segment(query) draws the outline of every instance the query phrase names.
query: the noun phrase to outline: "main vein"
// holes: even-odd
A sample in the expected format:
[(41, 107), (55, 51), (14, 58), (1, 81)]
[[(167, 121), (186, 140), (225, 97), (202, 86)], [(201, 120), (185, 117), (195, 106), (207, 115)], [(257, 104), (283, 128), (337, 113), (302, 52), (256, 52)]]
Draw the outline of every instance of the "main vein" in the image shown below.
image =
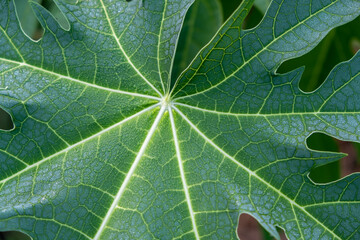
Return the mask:
[(161, 82), (164, 93), (166, 92), (166, 91), (162, 77), (161, 70), (160, 57), (161, 39), (163, 31), (162, 32), (163, 24), (164, 20), (165, 22), (165, 15), (167, 7), (168, 0), (165, 0), (164, 9), (162, 15), (161, 23), (158, 38), (157, 55), (157, 62), (158, 66), (159, 78)]
[(135, 71), (157, 94), (161, 97), (162, 97), (162, 94), (149, 82), (135, 66), (132, 62), (128, 55), (127, 55), (120, 42), (116, 34), (107, 11), (107, 9), (103, 1), (104, 0), (100, 0), (102, 7), (105, 13), (105, 15), (107, 20), (113, 36), (116, 41), (119, 48), (123, 54), (127, 61)]
[(352, 112), (329, 112), (331, 111), (321, 112), (317, 111), (311, 112), (296, 112), (280, 113), (282, 112), (276, 113), (238, 113), (224, 112), (202, 108), (186, 104), (175, 102), (174, 101), (173, 105), (181, 106), (203, 112), (207, 112), (209, 113), (221, 115), (225, 115), (237, 117), (261, 117), (290, 116), (313, 115), (315, 116), (328, 115), (351, 115), (360, 114), (360, 110), (359, 112), (354, 111)]
[(313, 220), (336, 238), (340, 240), (341, 238), (335, 233), (321, 222), (317, 219), (311, 214), (302, 206), (300, 205), (292, 199), (291, 199), (283, 193), (267, 182), (262, 178), (245, 166), (239, 162), (233, 157), (227, 153), (222, 149), (218, 146), (196, 127), (180, 110), (175, 107), (173, 107), (176, 111), (191, 127), (193, 129), (208, 143), (214, 147), (214, 148), (225, 156), (236, 164), (241, 168), (246, 171), (249, 175), (254, 177), (270, 188), (282, 197), (287, 200), (290, 204), (295, 206), (300, 209)]
[(38, 166), (43, 163), (52, 158), (60, 155), (69, 151), (74, 148), (91, 140), (103, 134), (104, 133), (109, 131), (123, 124), (124, 123), (129, 121), (143, 114), (144, 113), (149, 111), (159, 106), (159, 104), (155, 104), (125, 119), (91, 136), (68, 147), (60, 151), (41, 160), (35, 163), (36, 164), (29, 165), (25, 168), (18, 172), (12, 175), (11, 176), (0, 181), (0, 184), (6, 182), (34, 167)]
[(156, 118), (145, 139), (136, 157), (119, 190), (114, 200), (103, 221), (94, 238), (94, 240), (98, 240), (100, 237), (108, 222), (109, 221), (114, 210), (118, 204), (127, 186), (137, 167), (141, 159), (144, 154), (147, 147), (160, 121), (167, 107), (163, 105), (161, 108), (159, 113)]
[(136, 97), (140, 97), (157, 100), (161, 100), (159, 99), (161, 98), (148, 95), (130, 92), (103, 87), (95, 84), (93, 84), (86, 82), (67, 76), (51, 71), (25, 63), (26, 62), (20, 62), (12, 60), (1, 58), (0, 57), (0, 61), (9, 62), (7, 63), (17, 64), (18, 66), (22, 66), (30, 68), (34, 70), (40, 71), (44, 73), (52, 75), (62, 79), (65, 79), (91, 87), (111, 92), (123, 94), (132, 96)]
[[(333, 5), (339, 1), (334, 1), (329, 4), (329, 5), (310, 15), (306, 18), (296, 24), (281, 34), (277, 37), (273, 39), (258, 52), (257, 52), (247, 60), (243, 59), (244, 61), (236, 70), (217, 83), (208, 88), (198, 92), (181, 97), (173, 99), (180, 99), (185, 98), (204, 93), (205, 92), (209, 91), (214, 88), (215, 88), (224, 82), (232, 77), (242, 69), (253, 60), (257, 58), (260, 54), (267, 50), (272, 51), (268, 49), (268, 48), (276, 42), (287, 34), (291, 32), (298, 27), (303, 25), (306, 22), (332, 6)], [(197, 68), (190, 79), (187, 83), (189, 83), (201, 67), (204, 64), (205, 60), (202, 60), (202, 62)], [(187, 86), (189, 84), (184, 84), (175, 94), (174, 96)], [(209, 51), (204, 59), (209, 55), (212, 51)]]
[(172, 110), (169, 106), (168, 110), (170, 118), (171, 125), (173, 134), (176, 152), (177, 157), (178, 161), (181, 178), (186, 198), (187, 204), (188, 204), (189, 212), (193, 227), (193, 230), (195, 234), (196, 239), (200, 239), (199, 232), (198, 234), (195, 218), (195, 214), (193, 210), (188, 189), (188, 186), (186, 180), (180, 151), (179, 144), (177, 136), (175, 123), (172, 112)]

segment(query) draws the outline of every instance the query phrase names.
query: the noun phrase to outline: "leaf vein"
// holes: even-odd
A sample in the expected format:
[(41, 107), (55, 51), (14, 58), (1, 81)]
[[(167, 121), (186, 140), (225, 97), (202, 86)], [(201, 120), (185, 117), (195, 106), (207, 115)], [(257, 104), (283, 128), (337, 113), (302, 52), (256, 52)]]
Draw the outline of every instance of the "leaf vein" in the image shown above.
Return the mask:
[(108, 14), (107, 9), (103, 1), (104, 0), (100, 0), (100, 2), (105, 13), (105, 16), (107, 20), (113, 36), (116, 41), (116, 42), (119, 47), (119, 48), (125, 57), (127, 61), (136, 72), (159, 96), (162, 97), (162, 94), (155, 88), (153, 84), (150, 83), (148, 79), (143, 76), (141, 72), (135, 66), (128, 56), (120, 43), (120, 42), (117, 36), (116, 36), (114, 28), (110, 18)]
[(146, 137), (135, 159), (120, 188), (116, 196), (103, 221), (94, 238), (94, 240), (98, 240), (106, 227), (111, 217), (113, 212), (116, 208), (122, 196), (126, 189), (128, 183), (129, 183), (130, 179), (133, 175), (141, 159), (144, 154), (147, 147), (151, 139), (154, 134), (157, 127), (167, 107), (163, 106), (162, 106), (157, 116)]
[(26, 67), (48, 74), (64, 79), (79, 83), (84, 85), (103, 90), (111, 92), (123, 94), (138, 97), (146, 98), (156, 100), (161, 100), (159, 99), (161, 98), (148, 95), (137, 93), (130, 92), (119, 90), (104, 87), (86, 82), (67, 76), (41, 68), (29, 64), (16, 61), (0, 58), (0, 61), (8, 62), (9, 63), (16, 64), (20, 65), (15, 69), (22, 66)]
[(195, 214), (192, 207), (190, 195), (187, 184), (181, 155), (180, 150), (179, 142), (177, 136), (175, 123), (172, 111), (173, 110), (169, 107), (168, 112), (169, 110), (169, 115), (173, 134), (176, 153), (178, 161), (179, 169), (181, 177), (182, 183), (184, 189), (186, 200), (189, 210), (191, 221), (192, 221), (193, 229), (196, 239), (200, 239), (199, 233), (198, 233), (196, 224), (195, 215)]
[(87, 138), (68, 147), (62, 150), (43, 159), (31, 165), (29, 165), (25, 168), (13, 175), (0, 181), (0, 184), (6, 182), (11, 179), (12, 179), (17, 176), (18, 176), (24, 172), (45, 162), (52, 158), (68, 152), (70, 150), (95, 138), (103, 134), (104, 133), (109, 131), (123, 124), (124, 123), (129, 121), (138, 116), (142, 115), (142, 114), (151, 110), (158, 106), (160, 104), (155, 104), (127, 118), (93, 135)]
[(289, 202), (289, 203), (294, 205), (300, 209), (317, 223), (339, 240), (341, 239), (337, 234), (332, 231), (326, 226), (321, 222), (318, 220), (303, 207), (290, 198), (279, 190), (267, 182), (253, 171), (249, 169), (245, 166), (239, 162), (223, 150), (212, 141), (208, 138), (190, 121), (180, 110), (175, 107), (174, 108), (179, 114), (190, 126), (192, 128), (207, 142), (211, 145), (217, 150), (224, 155), (233, 162), (239, 166), (247, 172), (251, 176), (253, 176), (275, 192), (280, 195)]

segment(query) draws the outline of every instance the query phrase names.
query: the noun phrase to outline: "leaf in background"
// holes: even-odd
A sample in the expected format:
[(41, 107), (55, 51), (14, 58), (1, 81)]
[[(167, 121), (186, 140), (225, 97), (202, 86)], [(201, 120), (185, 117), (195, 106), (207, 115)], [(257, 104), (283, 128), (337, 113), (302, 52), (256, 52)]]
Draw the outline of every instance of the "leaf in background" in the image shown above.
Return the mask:
[(257, 9), (261, 10), (259, 11), (262, 12), (264, 15), (269, 6), (271, 2), (271, 0), (255, 0), (254, 2), (254, 6), (258, 8)]
[[(30, 5), (28, 0), (14, 0), (15, 5), (18, 18), (23, 31), (27, 34), (26, 35), (35, 40), (37, 40), (42, 37), (43, 31), (39, 26), (39, 22), (36, 17)], [(66, 19), (66, 18), (60, 10), (52, 0), (33, 0), (33, 2), (41, 4), (47, 9), (48, 9), (64, 30), (65, 29), (69, 30), (70, 26)]]
[(172, 79), (176, 79), (184, 69), (188, 66), (195, 56), (206, 43), (208, 43), (223, 23), (222, 9), (221, 4), (218, 0), (196, 0), (189, 10), (186, 16), (180, 36), (176, 52), (173, 70), (172, 75)]
[[(320, 166), (314, 169), (310, 172), (309, 176), (311, 180), (317, 183), (326, 183), (338, 180), (341, 176), (340, 165), (339, 161), (338, 161)], [(318, 133), (313, 133), (307, 140), (308, 147), (315, 150), (322, 151), (326, 151), (337, 152), (339, 151), (339, 147), (336, 142), (333, 138), (324, 134)]]
[(359, 158), (360, 154), (360, 144), (359, 143), (355, 143), (354, 145), (356, 149), (358, 158), (357, 159), (357, 163), (360, 164), (360, 156)]
[(43, 6), (51, 13), (59, 24), (63, 29), (68, 30), (70, 29), (70, 26), (66, 18), (54, 1), (55, 0), (43, 0), (42, 5)]
[[(38, 29), (38, 25), (39, 23), (35, 16), (29, 3), (28, 0), (14, 0), (14, 5), (15, 3), (17, 15), (20, 22), (20, 24), (25, 34), (31, 38), (35, 38), (36, 32)], [(41, 2), (41, 0), (33, 0), (36, 2)]]
[(10, 130), (13, 128), (12, 119), (11, 121), (11, 116), (6, 112), (2, 109), (0, 107), (0, 129), (5, 130)]
[(27, 235), (20, 232), (1, 232), (0, 235), (0, 240), (31, 240), (31, 238), (27, 236)]
[(56, 2), (70, 24), (69, 32), (63, 29), (49, 12), (31, 1), (37, 17), (46, 31), (40, 42), (33, 42), (24, 35), (18, 24), (12, 1), (0, 1), (0, 104), (13, 116), (15, 128), (12, 132), (0, 132), (0, 229), (23, 231), (35, 239), (235, 239), (239, 213), (250, 213), (274, 236), (278, 237), (276, 226), (283, 228), (290, 239), (359, 239), (359, 174), (354, 174), (332, 184), (316, 185), (306, 176), (313, 167), (338, 160), (344, 154), (314, 151), (306, 148), (306, 139), (311, 133), (318, 131), (349, 141), (360, 141), (360, 106), (354, 103), (360, 98), (360, 53), (349, 61), (337, 65), (321, 88), (312, 93), (303, 93), (298, 87), (303, 68), (280, 75), (274, 73), (282, 62), (309, 52), (333, 28), (350, 21), (360, 14), (360, 2), (355, 0), (313, 1), (309, 3), (298, 0), (273, 1), (262, 23), (252, 30), (242, 30), (241, 26), (252, 5), (252, 1), (244, 1), (232, 16), (183, 73), (174, 88), (170, 89), (172, 68), (177, 41), (185, 15), (193, 1), (175, 0), (116, 1), (90, 0), (72, 4), (61, 1)]
[(228, 1), (230, 0), (221, 0), (223, 12), (223, 15), (225, 20), (229, 18), (233, 13), (236, 8), (240, 5), (241, 1), (242, 0), (234, 0)]
[(263, 18), (264, 15), (257, 9), (259, 8), (253, 7), (251, 10), (243, 23), (243, 29), (250, 29), (255, 27), (260, 23)]

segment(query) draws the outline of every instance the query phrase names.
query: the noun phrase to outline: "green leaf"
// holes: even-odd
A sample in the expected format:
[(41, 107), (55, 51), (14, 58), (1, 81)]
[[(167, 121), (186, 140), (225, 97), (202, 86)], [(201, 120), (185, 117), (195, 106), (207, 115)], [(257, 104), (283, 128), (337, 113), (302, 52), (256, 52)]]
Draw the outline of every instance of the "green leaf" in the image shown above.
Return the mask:
[(354, 146), (356, 150), (356, 154), (358, 154), (355, 156), (359, 156), (357, 158), (357, 162), (359, 165), (360, 161), (359, 157), (360, 155), (360, 144), (359, 143), (355, 143)]
[(254, 3), (255, 6), (264, 14), (266, 11), (271, 2), (271, 0), (255, 0)]
[(278, 71), (283, 72), (287, 72), (295, 68), (305, 65), (305, 69), (300, 84), (300, 88), (308, 92), (313, 91), (320, 86), (327, 76), (327, 75), (335, 65), (342, 61), (348, 61), (354, 54), (356, 52), (354, 48), (357, 40), (360, 40), (360, 32), (357, 31), (360, 23), (360, 18), (358, 17), (353, 21), (343, 26), (332, 30), (320, 44), (309, 53), (299, 58), (289, 60), (280, 67)]
[[(317, 183), (325, 183), (338, 180), (341, 176), (341, 172), (340, 165), (339, 161), (337, 161), (332, 163), (324, 165), (314, 169), (309, 175), (310, 179)], [(313, 133), (307, 140), (308, 147), (315, 150), (324, 151), (328, 151), (337, 152), (339, 151), (339, 147), (336, 141), (331, 137), (324, 134), (318, 133)]]
[[(23, 30), (29, 37), (33, 37), (35, 35), (37, 28), (38, 22), (32, 11), (31, 7), (28, 1), (20, 0), (14, 0), (14, 2), (16, 9), (17, 15), (20, 22), (20, 24)], [(40, 0), (35, 1), (40, 3)]]
[(221, 0), (223, 13), (224, 17), (224, 19), (228, 19), (240, 4), (241, 2), (241, 0), (234, 0), (230, 1), (226, 0)]
[(13, 129), (13, 125), (12, 123), (11, 116), (6, 112), (2, 109), (0, 107), (0, 129), (6, 130), (10, 130)]
[[(305, 65), (305, 70), (303, 74), (299, 85), (301, 89), (307, 92), (313, 91), (321, 85), (326, 78), (328, 74), (337, 63), (348, 60), (354, 55), (353, 42), (360, 38), (360, 32), (357, 30), (360, 23), (360, 19), (358, 16), (355, 20), (343, 26), (332, 30), (321, 43), (309, 53), (299, 58), (289, 60), (282, 64), (276, 72), (286, 72), (299, 67)], [(340, 178), (340, 167), (338, 163), (333, 163), (314, 170), (310, 176), (315, 182), (328, 182), (332, 180)], [(318, 150), (319, 147), (329, 151), (338, 151), (339, 147), (336, 145), (334, 140), (323, 135), (319, 134), (309, 143), (309, 147)]]
[(184, 69), (188, 66), (200, 49), (206, 45), (214, 35), (221, 26), (223, 22), (222, 9), (221, 3), (217, 0), (196, 0), (187, 13), (181, 32), (180, 37), (176, 51), (176, 55), (173, 69), (172, 73), (173, 77), (172, 79), (176, 79)]
[(0, 235), (0, 239), (3, 240), (31, 240), (31, 238), (27, 235), (23, 233), (19, 232), (12, 231), (8, 232), (1, 232)]
[(360, 179), (357, 173), (335, 182), (319, 185), (307, 178), (311, 168), (338, 160), (345, 154), (309, 150), (306, 145), (306, 138), (314, 132), (321, 132), (348, 141), (360, 142), (360, 53), (347, 62), (337, 65), (320, 88), (310, 93), (302, 92), (298, 87), (303, 67), (284, 74), (276, 74), (277, 69), (284, 60), (299, 57), (314, 48), (331, 29), (354, 19), (360, 14), (360, 2), (356, 0), (293, 0), (273, 1), (261, 23), (254, 29), (242, 30), (241, 26), (254, 1), (244, 1), (209, 43), (197, 56), (171, 87), (175, 50), (183, 22), (192, 0), (141, 0), (123, 1), (93, 0), (70, 3), (58, 0), (57, 4), (71, 27), (64, 30), (52, 15), (37, 3), (30, 2), (35, 14), (45, 30), (43, 38), (35, 43), (22, 32), (16, 17), (13, 1), (0, 1), (0, 107), (11, 113), (16, 129), (0, 133), (0, 231), (18, 230), (36, 239), (236, 239), (236, 228), (240, 213), (252, 214), (273, 236), (279, 238), (276, 227), (283, 228), (289, 239), (360, 239)]

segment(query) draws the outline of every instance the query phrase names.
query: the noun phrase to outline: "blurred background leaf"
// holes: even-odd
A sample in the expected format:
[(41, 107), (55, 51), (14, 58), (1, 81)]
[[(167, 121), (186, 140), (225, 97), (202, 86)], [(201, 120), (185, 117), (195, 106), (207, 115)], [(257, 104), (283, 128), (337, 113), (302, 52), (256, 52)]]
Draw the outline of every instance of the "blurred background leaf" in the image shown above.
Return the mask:
[[(35, 16), (31, 7), (27, 0), (14, 0), (17, 14), (21, 26), (23, 31), (31, 38), (35, 39), (37, 39), (33, 37), (35, 36), (37, 31), (39, 31), (40, 27), (39, 23)], [(32, 0), (39, 3), (42, 1), (40, 0)]]
[(14, 231), (11, 231), (7, 232), (0, 232), (0, 240), (31, 240), (31, 238), (27, 235), (23, 233)]
[(265, 14), (266, 11), (271, 1), (272, 0), (255, 0), (254, 2), (254, 6), (263, 14)]
[[(13, 128), (13, 124), (10, 116), (7, 112), (0, 108), (0, 129), (5, 130), (11, 130)], [(1, 102), (0, 105), (1, 107)]]
[(241, 1), (242, 0), (221, 0), (222, 8), (224, 19), (224, 20), (228, 19), (238, 6), (240, 5)]

